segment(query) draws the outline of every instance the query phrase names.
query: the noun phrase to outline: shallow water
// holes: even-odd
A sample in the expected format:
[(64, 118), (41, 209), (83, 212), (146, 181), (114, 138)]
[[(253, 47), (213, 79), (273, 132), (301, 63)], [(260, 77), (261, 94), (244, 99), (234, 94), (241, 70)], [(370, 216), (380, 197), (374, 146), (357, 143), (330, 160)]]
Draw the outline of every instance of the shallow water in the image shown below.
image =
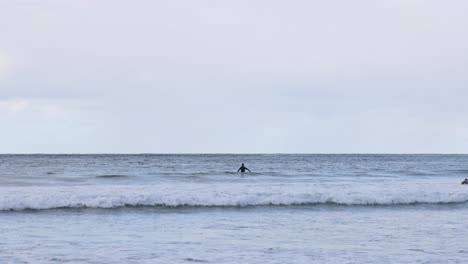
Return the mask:
[[(460, 155), (31, 155), (0, 155), (0, 263), (287, 263), (466, 263), (468, 235), (468, 189), (458, 183), (468, 176), (468, 156)], [(243, 161), (255, 174), (234, 174)]]

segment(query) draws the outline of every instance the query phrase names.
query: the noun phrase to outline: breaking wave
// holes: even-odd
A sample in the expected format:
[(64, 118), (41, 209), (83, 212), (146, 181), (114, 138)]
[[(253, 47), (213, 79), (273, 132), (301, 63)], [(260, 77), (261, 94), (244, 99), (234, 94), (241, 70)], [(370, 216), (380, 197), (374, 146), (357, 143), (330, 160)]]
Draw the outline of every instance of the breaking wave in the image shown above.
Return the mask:
[(421, 184), (417, 185), (413, 184), (405, 187), (394, 185), (362, 185), (313, 184), (162, 184), (156, 185), (140, 185), (86, 186), (28, 187), (6, 187), (0, 188), (0, 210), (11, 210), (69, 208), (112, 208), (128, 206), (195, 207), (231, 207), (264, 206), (268, 205), (277, 206), (326, 204), (351, 205), (390, 205), (463, 203), (468, 202), (468, 186), (442, 184), (440, 185)]

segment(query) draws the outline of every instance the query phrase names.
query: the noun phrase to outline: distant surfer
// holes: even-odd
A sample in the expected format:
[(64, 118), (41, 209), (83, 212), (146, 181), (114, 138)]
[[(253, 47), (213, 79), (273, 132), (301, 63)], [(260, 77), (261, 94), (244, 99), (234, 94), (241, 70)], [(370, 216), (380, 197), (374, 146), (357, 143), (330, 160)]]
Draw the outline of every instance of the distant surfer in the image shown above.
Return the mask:
[(466, 179), (460, 184), (467, 185), (468, 185), (468, 179)]
[(251, 174), (251, 172), (248, 168), (244, 166), (244, 163), (242, 163), (241, 167), (238, 169), (237, 174), (240, 170), (241, 173), (245, 173), (246, 170), (250, 172)]

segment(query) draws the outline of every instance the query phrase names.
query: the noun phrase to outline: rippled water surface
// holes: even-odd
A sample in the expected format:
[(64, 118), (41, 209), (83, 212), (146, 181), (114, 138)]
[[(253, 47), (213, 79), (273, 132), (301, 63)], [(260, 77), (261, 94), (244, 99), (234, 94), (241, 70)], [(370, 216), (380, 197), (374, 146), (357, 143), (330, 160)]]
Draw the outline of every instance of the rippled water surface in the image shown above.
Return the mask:
[[(0, 155), (0, 263), (304, 263), (466, 263), (468, 235), (468, 187), (459, 184), (468, 175), (468, 156), (464, 155)], [(253, 173), (235, 174), (241, 163), (245, 163)]]

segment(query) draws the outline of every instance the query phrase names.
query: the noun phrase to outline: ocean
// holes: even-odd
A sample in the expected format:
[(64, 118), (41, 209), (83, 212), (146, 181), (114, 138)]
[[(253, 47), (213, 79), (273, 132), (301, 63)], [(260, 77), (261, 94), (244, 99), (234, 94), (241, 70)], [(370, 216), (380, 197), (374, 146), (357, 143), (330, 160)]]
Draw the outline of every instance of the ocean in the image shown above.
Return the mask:
[[(0, 155), (0, 263), (316, 263), (468, 263), (468, 187), (459, 183), (468, 177), (468, 155), (393, 155), (243, 154), (131, 155)], [(243, 162), (253, 173), (235, 173)]]

